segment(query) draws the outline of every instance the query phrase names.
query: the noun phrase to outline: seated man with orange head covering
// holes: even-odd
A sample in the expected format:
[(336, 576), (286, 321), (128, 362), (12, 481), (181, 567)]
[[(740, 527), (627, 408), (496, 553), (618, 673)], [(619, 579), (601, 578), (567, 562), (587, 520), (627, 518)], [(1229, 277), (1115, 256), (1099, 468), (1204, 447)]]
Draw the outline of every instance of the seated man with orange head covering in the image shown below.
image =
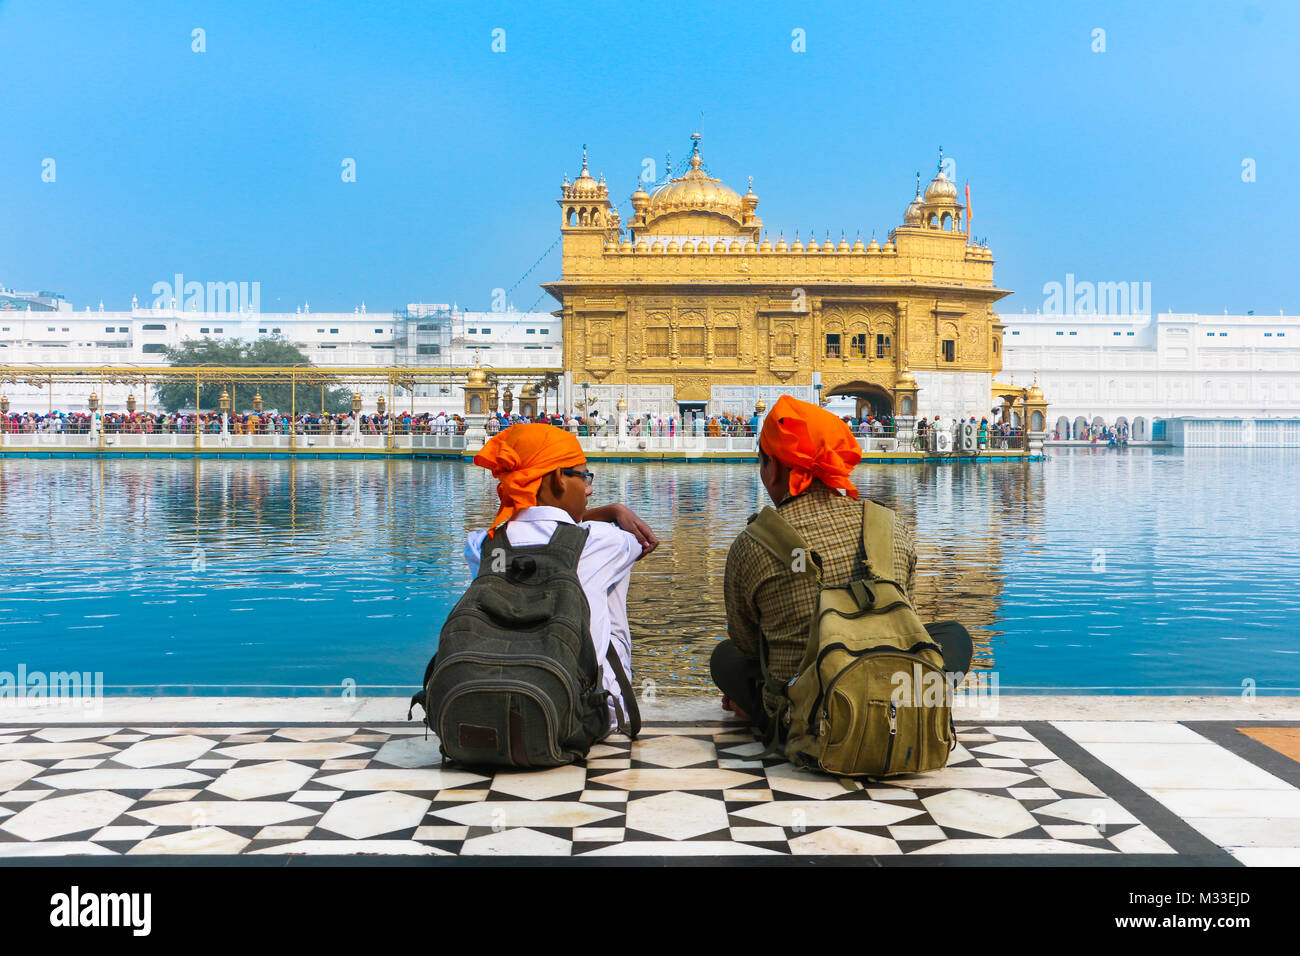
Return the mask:
[[(495, 535), (506, 533), (510, 545), (527, 546), (547, 543), (559, 523), (579, 524), (589, 531), (576, 571), (590, 609), (590, 630), (597, 661), (605, 662), (608, 648), (612, 645), (627, 675), (631, 675), (631, 649), (626, 607), (626, 598), (632, 564), (658, 547), (653, 531), (623, 504), (588, 508), (593, 478), (577, 438), (567, 431), (545, 423), (521, 423), (508, 428), (491, 438), (474, 460), (498, 479), (497, 495), (501, 504), (489, 530), (469, 532), (464, 557), (476, 576), (484, 544)], [(618, 707), (627, 712), (616, 674), (602, 667), (604, 687), (610, 692), (611, 721), (617, 721)]]
[[(794, 528), (821, 560), (823, 588), (843, 587), (867, 575), (862, 539), (864, 511), (850, 476), (863, 454), (847, 423), (819, 406), (783, 395), (772, 407), (762, 426), (759, 442), (760, 479), (781, 518)], [(770, 681), (781, 686), (797, 675), (808, 640), (811, 618), (818, 601), (816, 580), (796, 574), (749, 535), (741, 533), (730, 547), (724, 573), (724, 597), (729, 636), (716, 647), (710, 663), (714, 683), (724, 692), (723, 707), (766, 729), (760, 643), (766, 646)], [(971, 637), (960, 623), (926, 624), (927, 631), (943, 651), (945, 671), (966, 673), (972, 657)], [(893, 575), (912, 601), (916, 559), (913, 541), (904, 523), (895, 516), (892, 543)]]

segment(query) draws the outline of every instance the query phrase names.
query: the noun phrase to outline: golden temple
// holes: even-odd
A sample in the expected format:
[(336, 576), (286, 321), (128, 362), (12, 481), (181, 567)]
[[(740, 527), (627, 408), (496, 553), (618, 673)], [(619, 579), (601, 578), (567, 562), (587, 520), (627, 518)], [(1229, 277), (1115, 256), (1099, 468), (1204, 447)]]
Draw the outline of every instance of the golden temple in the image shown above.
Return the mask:
[(995, 286), (990, 248), (971, 242), (963, 204), (942, 166), (924, 190), (920, 187), (884, 243), (810, 238), (772, 241), (756, 211), (759, 201), (751, 183), (743, 196), (706, 172), (697, 132), (685, 173), (631, 194), (632, 215), (624, 224), (603, 180), (591, 176), (584, 147), (581, 173), (561, 187), (562, 278), (543, 287), (560, 302), (568, 396), (588, 395), (607, 409), (625, 397), (630, 414), (664, 416), (691, 411), (748, 414), (758, 399), (770, 405), (781, 392), (824, 404), (833, 396), (855, 396), (859, 413), (893, 414), (902, 419), (938, 414), (945, 419), (987, 414), (991, 403), (1009, 392), (992, 380), (1001, 367), (1002, 325), (992, 306), (1010, 292)]

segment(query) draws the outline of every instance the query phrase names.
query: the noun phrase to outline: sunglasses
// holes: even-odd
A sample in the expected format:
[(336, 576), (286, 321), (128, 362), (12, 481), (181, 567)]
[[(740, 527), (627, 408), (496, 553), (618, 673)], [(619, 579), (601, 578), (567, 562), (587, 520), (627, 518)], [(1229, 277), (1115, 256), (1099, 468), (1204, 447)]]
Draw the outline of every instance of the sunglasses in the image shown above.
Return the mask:
[(583, 471), (567, 468), (561, 469), (563, 474), (582, 478), (588, 487), (592, 486), (594, 478), (594, 473), (587, 471)]

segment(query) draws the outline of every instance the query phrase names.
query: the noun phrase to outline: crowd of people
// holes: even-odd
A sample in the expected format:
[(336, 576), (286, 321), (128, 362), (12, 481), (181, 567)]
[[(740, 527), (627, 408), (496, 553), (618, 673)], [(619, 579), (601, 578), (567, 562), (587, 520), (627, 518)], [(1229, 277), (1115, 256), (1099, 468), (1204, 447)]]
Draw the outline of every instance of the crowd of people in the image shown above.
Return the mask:
[[(1015, 446), (1023, 431), (1021, 427), (1010, 422), (990, 421), (987, 416), (983, 417), (968, 416), (961, 419), (952, 419), (947, 429), (954, 437), (954, 441), (968, 423), (974, 423), (977, 427), (977, 444), (979, 448), (1005, 450)], [(932, 420), (924, 417), (918, 421), (915, 432), (915, 446), (922, 449), (926, 447), (931, 433), (945, 428), (939, 415), (935, 415)]]
[[(295, 415), (267, 412), (233, 414), (229, 416), (228, 428), (231, 434), (286, 435), (290, 434), (341, 435), (350, 434), (354, 426), (353, 414), (346, 413), (302, 413)], [(106, 434), (193, 434), (197, 430), (205, 434), (220, 434), (222, 427), (222, 415), (214, 412), (196, 414), (143, 412), (125, 413), (110, 412), (94, 416)], [(387, 434), (390, 430), (395, 434), (461, 434), (466, 430), (463, 416), (425, 413), (413, 416), (407, 412), (389, 415), (370, 414), (360, 416), (359, 425), (361, 434)], [(88, 434), (91, 429), (92, 415), (87, 412), (69, 412), (53, 411), (48, 413), (18, 412), (0, 416), (0, 431), (6, 434)]]
[[(656, 417), (650, 414), (625, 417), (625, 433), (632, 437), (752, 437), (758, 435), (760, 417), (729, 414)], [(352, 413), (300, 413), (296, 415), (273, 412), (230, 414), (227, 426), (231, 435), (348, 435), (355, 429)], [(194, 434), (196, 429), (205, 434), (219, 434), (222, 429), (221, 413), (138, 412), (107, 412), (93, 416), (105, 434)], [(394, 414), (360, 414), (358, 431), (365, 435), (457, 435), (465, 433), (467, 420), (459, 414), (402, 412)], [(486, 432), (492, 436), (515, 424), (547, 423), (579, 436), (615, 436), (620, 433), (616, 416), (580, 416), (549, 413), (527, 416), (499, 412), (486, 418)], [(7, 434), (89, 434), (93, 415), (88, 412), (28, 412), (0, 415), (0, 432)], [(952, 420), (947, 427), (955, 435), (968, 422), (978, 422), (980, 448), (1008, 448), (1023, 431), (1019, 426), (972, 417)], [(851, 433), (860, 439), (893, 438), (898, 433), (894, 416), (841, 416)], [(1128, 428), (1092, 426), (1086, 435), (1094, 442), (1127, 443)], [(925, 449), (930, 432), (944, 427), (938, 415), (919, 419), (914, 431), (914, 444)]]
[[(1112, 446), (1128, 444), (1130, 436), (1129, 426), (1125, 424), (1107, 426), (1094, 424), (1086, 426), (1073, 440), (1089, 441), (1093, 445), (1103, 441)], [(1059, 425), (1053, 430), (1053, 440), (1070, 440), (1070, 434), (1062, 435)]]

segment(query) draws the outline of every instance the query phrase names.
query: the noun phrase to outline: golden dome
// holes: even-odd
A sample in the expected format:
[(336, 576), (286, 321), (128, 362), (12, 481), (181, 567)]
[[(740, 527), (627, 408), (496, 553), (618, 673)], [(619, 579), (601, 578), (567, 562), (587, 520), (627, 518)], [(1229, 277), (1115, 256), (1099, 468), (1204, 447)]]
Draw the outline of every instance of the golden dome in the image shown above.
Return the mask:
[(909, 388), (915, 388), (917, 383), (913, 373), (905, 366), (896, 373), (895, 380), (896, 387)]
[(759, 201), (757, 195), (753, 192), (752, 185), (753, 176), (750, 176), (748, 182), (748, 192), (741, 198), (745, 209), (752, 212), (756, 207)]
[(874, 236), (866, 248), (866, 253), (880, 253), (880, 246)]
[(760, 249), (751, 237), (744, 245), (743, 252), (746, 253), (757, 253)]
[(699, 138), (697, 133), (693, 138), (695, 142), (689, 168), (683, 176), (672, 180), (656, 189), (650, 195), (646, 212), (646, 223), (663, 216), (675, 213), (703, 212), (719, 215), (731, 220), (736, 225), (742, 225), (746, 209), (752, 212), (758, 201), (751, 191), (743, 201), (741, 196), (717, 179), (709, 176), (702, 170), (702, 159), (699, 152)]
[(918, 226), (923, 225), (923, 200), (920, 182), (920, 177), (918, 172), (917, 177), (917, 185), (915, 197), (906, 209), (903, 221), (904, 225), (911, 225)]
[(666, 252), (671, 253), (676, 253), (680, 251), (678, 243), (674, 240), (670, 240), (666, 249)]
[(631, 199), (634, 209), (638, 212), (644, 211), (650, 199), (649, 195), (644, 189), (640, 181), (638, 181), (638, 187), (631, 197)]
[(793, 253), (804, 253), (804, 246), (796, 233), (796, 238), (789, 250)]
[(854, 253), (864, 253), (866, 249), (859, 235), (855, 240), (851, 250)]
[[(660, 253), (664, 252), (664, 243), (661, 241), (655, 241), (650, 248), (651, 253)], [(645, 240), (641, 240), (637, 247), (645, 243)]]
[(650, 247), (647, 241), (642, 239), (635, 244), (635, 251), (638, 253), (646, 253), (650, 251)]
[(850, 247), (844, 235), (842, 233), (841, 239), (836, 247), (835, 251), (838, 253), (846, 253), (850, 252)]
[(888, 254), (892, 254), (897, 250), (892, 240), (888, 240), (881, 249), (882, 253)]
[(828, 233), (826, 238), (822, 245), (821, 250), (822, 253), (832, 253), (835, 251), (835, 247)]
[(785, 253), (789, 251), (789, 247), (784, 239), (783, 235), (781, 235), (775, 247), (775, 252), (780, 253)]
[(924, 198), (925, 203), (952, 203), (957, 201), (957, 187), (952, 181), (948, 179), (941, 167), (936, 176), (925, 189)]
[(622, 243), (619, 246), (619, 252), (632, 253), (634, 250), (634, 246), (630, 239), (624, 239)]
[(770, 253), (774, 250), (769, 239), (765, 236), (759, 246), (758, 251), (761, 253)]
[(580, 173), (571, 186), (566, 184), (564, 192), (565, 198), (583, 199), (602, 198), (606, 192), (604, 185), (591, 176), (588, 169), (586, 150), (584, 145), (583, 154), (583, 165)]
[(468, 374), (468, 384), (473, 385), (481, 385), (486, 382), (487, 376), (483, 369), (480, 367), (478, 355), (476, 351), (475, 358), (475, 364)]

